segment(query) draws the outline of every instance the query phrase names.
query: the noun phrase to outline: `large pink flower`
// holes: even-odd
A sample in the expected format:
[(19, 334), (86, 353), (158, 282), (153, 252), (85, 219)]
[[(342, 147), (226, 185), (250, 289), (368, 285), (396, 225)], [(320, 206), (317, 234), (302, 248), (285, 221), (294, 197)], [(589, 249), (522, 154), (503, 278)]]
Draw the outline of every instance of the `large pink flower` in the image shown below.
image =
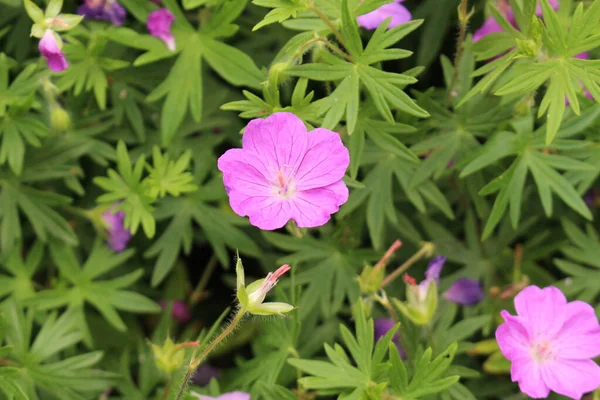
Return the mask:
[(392, 3), (385, 4), (374, 10), (366, 14), (357, 17), (357, 21), (360, 26), (366, 29), (372, 30), (377, 28), (382, 22), (391, 17), (391, 21), (388, 28), (392, 28), (404, 23), (411, 21), (412, 16), (409, 10), (401, 4), (399, 4), (405, 0), (394, 0)]
[(39, 42), (38, 48), (41, 54), (45, 57), (50, 70), (57, 72), (63, 71), (68, 68), (68, 64), (64, 54), (61, 49), (59, 42), (57, 40), (57, 36), (51, 29), (47, 29)]
[(516, 317), (505, 311), (500, 312), (505, 322), (496, 330), (496, 338), (503, 355), (512, 362), (511, 369), (512, 380), (518, 383), (522, 392), (533, 398), (546, 398), (551, 391), (579, 400), (584, 394), (600, 387), (600, 368), (592, 359), (600, 354), (600, 327), (593, 308), (583, 301), (575, 301), (568, 303), (562, 292), (553, 286), (543, 289), (534, 286), (528, 286), (515, 297)]
[(218, 167), (222, 172), (231, 207), (239, 216), (250, 216), (250, 223), (262, 229), (269, 230), (281, 228), (291, 219), (295, 221), (299, 227), (316, 227), (325, 224), (330, 218), (348, 198), (348, 190), (342, 179), (349, 164), (349, 153), (336, 132), (321, 128), (308, 132), (302, 121), (292, 113), (276, 113), (265, 119), (257, 119), (250, 121), (245, 130), (242, 141), (242, 149), (230, 149), (218, 159)]

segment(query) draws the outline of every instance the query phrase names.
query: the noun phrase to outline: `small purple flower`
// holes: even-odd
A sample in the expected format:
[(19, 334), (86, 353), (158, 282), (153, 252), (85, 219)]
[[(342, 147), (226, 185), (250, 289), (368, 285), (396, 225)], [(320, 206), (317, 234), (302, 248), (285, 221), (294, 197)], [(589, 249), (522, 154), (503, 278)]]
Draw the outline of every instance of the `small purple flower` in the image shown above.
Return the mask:
[(78, 8), (77, 13), (84, 16), (86, 19), (105, 20), (109, 21), (114, 25), (119, 26), (124, 23), (126, 16), (126, 10), (119, 4), (117, 0), (84, 0), (84, 3)]
[(47, 29), (44, 34), (39, 43), (38, 48), (41, 54), (45, 57), (50, 70), (57, 72), (63, 71), (68, 68), (68, 64), (57, 38), (60, 39), (51, 29)]
[(418, 284), (416, 284), (416, 280), (405, 273), (405, 281), (409, 284), (411, 289), (415, 292), (415, 298), (419, 301), (425, 301), (431, 282), (435, 282), (438, 286), (440, 279), (439, 279), (441, 271), (446, 261), (446, 257), (442, 256), (436, 256), (430, 261), (425, 273), (425, 279)]
[[(394, 320), (391, 318), (379, 318), (374, 321), (374, 325), (375, 341), (377, 341), (385, 335), (395, 324)], [(405, 354), (400, 344), (399, 339), (397, 331), (393, 336), (392, 341), (396, 346), (400, 354), (403, 359), (405, 358)]]
[(401, 24), (411, 21), (412, 16), (409, 10), (401, 4), (405, 0), (395, 0), (392, 2), (384, 5), (366, 14), (357, 17), (357, 21), (360, 26), (366, 29), (372, 30), (376, 28), (387, 19), (391, 17), (391, 21), (389, 24), (388, 28), (393, 28)]
[(463, 305), (473, 305), (481, 301), (485, 297), (482, 286), (478, 280), (475, 280), (466, 278), (462, 278), (455, 281), (448, 290), (444, 293), (443, 297), (452, 302)]
[(147, 20), (147, 28), (152, 36), (154, 36), (162, 40), (167, 46), (169, 50), (174, 51), (175, 49), (175, 39), (171, 32), (171, 26), (175, 18), (173, 14), (166, 8), (162, 8), (162, 9), (151, 12)]
[[(177, 321), (182, 324), (187, 323), (191, 318), (191, 312), (186, 302), (179, 300), (174, 300), (172, 310), (172, 317)], [(165, 308), (168, 306), (168, 302), (163, 300), (158, 303), (162, 306), (161, 307)]]
[(250, 397), (251, 398), (249, 393), (241, 392), (236, 392), (238, 391), (234, 392), (226, 393), (216, 397), (201, 395), (194, 393), (192, 394), (195, 396), (199, 399), (202, 400), (250, 400)]
[(192, 384), (199, 386), (204, 386), (208, 384), (213, 378), (218, 378), (222, 373), (221, 369), (214, 367), (209, 364), (201, 364), (196, 370), (192, 378)]
[(114, 252), (120, 252), (124, 250), (131, 238), (131, 233), (124, 226), (125, 213), (121, 211), (113, 213), (113, 207), (112, 207), (101, 215), (108, 228), (107, 230), (108, 236), (108, 244)]

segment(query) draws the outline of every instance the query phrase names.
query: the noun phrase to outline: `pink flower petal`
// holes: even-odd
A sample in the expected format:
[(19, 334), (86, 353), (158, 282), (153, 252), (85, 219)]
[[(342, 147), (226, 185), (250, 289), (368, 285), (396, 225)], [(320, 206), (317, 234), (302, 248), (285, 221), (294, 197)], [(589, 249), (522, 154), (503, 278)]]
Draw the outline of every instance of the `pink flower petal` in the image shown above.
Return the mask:
[(511, 315), (506, 311), (502, 311), (501, 314), (506, 322), (498, 327), (496, 331), (496, 339), (501, 351), (505, 358), (512, 360), (523, 357), (523, 354), (527, 354), (529, 347), (530, 347), (527, 329), (520, 317), (515, 317)]
[(411, 21), (412, 16), (409, 10), (404, 6), (400, 4), (401, 0), (387, 4), (385, 4), (378, 8), (366, 14), (357, 17), (357, 21), (360, 26), (366, 29), (372, 30), (376, 28), (387, 19), (391, 17), (391, 21), (388, 28), (393, 28), (401, 24)]
[(511, 367), (511, 377), (513, 382), (518, 382), (520, 390), (524, 393), (533, 398), (545, 398), (549, 395), (550, 389), (543, 380), (540, 365), (531, 358), (521, 358), (523, 359), (513, 360)]
[(574, 301), (569, 303), (565, 306), (566, 312), (566, 318), (563, 326), (556, 338), (555, 345), (555, 351), (560, 358), (579, 359), (593, 358), (600, 355), (600, 325), (593, 308), (588, 304), (581, 301)]
[(289, 177), (295, 173), (305, 154), (307, 143), (307, 130), (303, 122), (293, 114), (285, 112), (272, 114), (267, 119), (255, 119), (249, 122), (243, 134), (242, 143), (244, 149), (259, 155), (262, 162), (270, 175), (275, 177), (279, 170)]
[(555, 287), (549, 287), (542, 289), (536, 286), (528, 286), (519, 293), (515, 298), (515, 307), (518, 315), (528, 320), (528, 326), (531, 337), (551, 339), (557, 334), (561, 327), (565, 317), (564, 308), (567, 302), (563, 293)]
[(600, 367), (593, 360), (573, 360), (557, 359), (556, 361), (543, 366), (541, 369), (543, 379), (548, 387), (556, 393), (576, 399), (581, 399), (582, 395), (597, 389), (600, 385)]
[(39, 52), (44, 56), (50, 69), (55, 72), (59, 72), (68, 68), (68, 64), (64, 55), (56, 39), (54, 32), (48, 28), (39, 42), (38, 47)]
[(339, 210), (339, 206), (347, 201), (348, 197), (348, 190), (343, 181), (339, 181), (331, 185), (325, 187), (299, 191), (293, 200), (292, 217), (299, 227), (305, 227), (309, 228), (323, 225), (328, 222), (332, 214)]
[(349, 165), (349, 151), (343, 144), (339, 135), (335, 132), (322, 128), (318, 128), (308, 133), (308, 150), (306, 151), (296, 175), (296, 183), (299, 190), (306, 190), (329, 185), (334, 183), (342, 179)]

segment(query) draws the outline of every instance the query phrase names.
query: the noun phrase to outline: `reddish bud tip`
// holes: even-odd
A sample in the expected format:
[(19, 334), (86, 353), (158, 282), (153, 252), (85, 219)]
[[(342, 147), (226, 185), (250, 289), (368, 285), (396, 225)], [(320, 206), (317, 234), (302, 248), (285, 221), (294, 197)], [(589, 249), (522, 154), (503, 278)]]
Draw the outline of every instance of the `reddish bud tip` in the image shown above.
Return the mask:
[(407, 283), (413, 286), (417, 284), (416, 279), (412, 277), (406, 273), (405, 273), (403, 278), (405, 283)]

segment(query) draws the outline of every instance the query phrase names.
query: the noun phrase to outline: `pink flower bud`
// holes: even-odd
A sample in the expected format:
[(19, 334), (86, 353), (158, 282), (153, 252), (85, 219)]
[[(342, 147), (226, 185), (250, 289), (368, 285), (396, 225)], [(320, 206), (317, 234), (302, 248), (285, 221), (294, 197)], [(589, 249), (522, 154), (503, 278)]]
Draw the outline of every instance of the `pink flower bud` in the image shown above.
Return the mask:
[(162, 9), (151, 12), (147, 20), (147, 28), (152, 36), (155, 36), (163, 41), (171, 51), (175, 51), (175, 40), (171, 32), (171, 26), (175, 18), (173, 14), (166, 8), (162, 8)]
[(59, 72), (68, 68), (68, 63), (56, 39), (55, 33), (51, 30), (47, 29), (44, 34), (39, 43), (38, 48), (40, 52), (45, 58), (50, 69), (55, 72)]

